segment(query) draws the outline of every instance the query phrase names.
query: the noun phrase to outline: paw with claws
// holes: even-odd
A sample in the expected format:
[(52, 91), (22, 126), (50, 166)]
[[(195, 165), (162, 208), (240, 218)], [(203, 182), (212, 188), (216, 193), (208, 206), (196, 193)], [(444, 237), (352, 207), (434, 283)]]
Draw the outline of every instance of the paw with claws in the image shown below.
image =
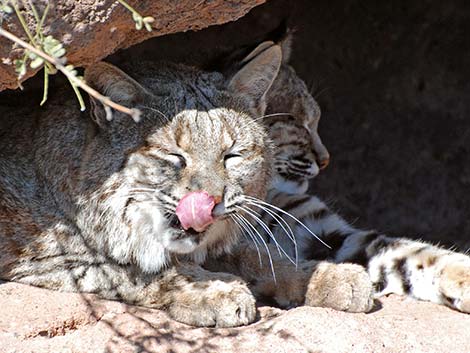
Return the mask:
[(234, 327), (248, 324), (254, 321), (256, 316), (255, 298), (246, 285), (240, 281), (225, 282), (225, 281), (216, 280), (207, 282), (203, 284), (193, 284), (194, 290), (185, 291), (172, 306), (168, 310), (169, 314), (176, 320), (190, 325), (206, 327), (210, 326), (214, 327)]

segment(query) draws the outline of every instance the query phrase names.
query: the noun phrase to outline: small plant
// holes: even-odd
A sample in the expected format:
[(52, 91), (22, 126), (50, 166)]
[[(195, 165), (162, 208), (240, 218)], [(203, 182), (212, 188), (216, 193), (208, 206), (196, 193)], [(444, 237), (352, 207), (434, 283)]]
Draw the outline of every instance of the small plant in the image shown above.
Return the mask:
[(137, 30), (141, 30), (145, 25), (146, 30), (150, 32), (152, 29), (151, 25), (155, 20), (154, 18), (150, 16), (144, 17), (126, 2), (123, 0), (119, 0), (117, 1), (132, 13), (132, 17), (135, 23), (135, 26)]
[[(85, 110), (85, 104), (79, 89), (79, 87), (101, 102), (104, 106), (108, 120), (112, 119), (112, 108), (130, 115), (135, 121), (139, 121), (141, 112), (136, 109), (130, 109), (111, 101), (109, 98), (104, 96), (86, 84), (83, 77), (79, 76), (73, 65), (66, 65), (66, 50), (61, 42), (50, 35), (44, 36), (43, 26), (49, 10), (49, 1), (47, 4), (41, 17), (31, 0), (27, 0), (36, 22), (36, 26), (34, 36), (30, 31), (22, 14), (19, 8), (17, 0), (1, 0), (0, 5), (0, 26), (5, 15), (15, 13), (28, 39), (28, 43), (0, 27), (0, 34), (24, 48), (24, 53), (23, 57), (14, 61), (15, 66), (15, 70), (18, 75), (18, 82), (26, 74), (28, 66), (34, 69), (36, 69), (43, 65), (44, 73), (44, 82), (43, 97), (40, 104), (41, 106), (47, 101), (48, 91), (49, 75), (53, 75), (59, 71), (63, 73), (69, 81), (77, 97), (81, 111)], [(154, 22), (154, 18), (149, 16), (144, 17), (123, 0), (116, 0), (132, 13), (132, 17), (138, 30), (144, 27), (149, 31), (153, 30), (150, 24)], [(21, 84), (18, 85), (22, 88)]]
[[(56, 39), (51, 36), (44, 36), (43, 31), (43, 25), (49, 9), (49, 3), (46, 7), (41, 18), (31, 0), (29, 2), (29, 3), (36, 22), (36, 29), (34, 37), (31, 33), (20, 10), (16, 1), (9, 1), (16, 15), (21, 24), (23, 29), (29, 40), (30, 45), (44, 52), (54, 58), (59, 59), (64, 56), (66, 52), (62, 44)], [(43, 98), (40, 105), (42, 105), (47, 101), (49, 75), (54, 74), (58, 71), (53, 64), (44, 60), (45, 59), (29, 50), (26, 49), (23, 57), (14, 61), (15, 67), (19, 81), (26, 74), (28, 62), (31, 68), (35, 69), (41, 67), (39, 66), (44, 65), (44, 83)], [(85, 106), (79, 91), (74, 87), (75, 92), (79, 101), (81, 109), (84, 110)]]
[[(8, 4), (8, 1), (2, 0), (0, 3), (0, 12), (2, 12), (8, 14), (12, 13), (13, 11), (12, 7)], [(3, 17), (4, 16), (0, 17), (0, 25), (1, 23)]]

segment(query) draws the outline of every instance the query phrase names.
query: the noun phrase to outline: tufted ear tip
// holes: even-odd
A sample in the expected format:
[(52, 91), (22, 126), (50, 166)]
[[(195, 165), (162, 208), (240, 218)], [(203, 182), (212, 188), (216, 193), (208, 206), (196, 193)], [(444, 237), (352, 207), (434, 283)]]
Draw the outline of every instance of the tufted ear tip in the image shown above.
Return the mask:
[(93, 64), (86, 68), (84, 76), (86, 82), (93, 85), (99, 85), (101, 80), (100, 79), (101, 74), (107, 72), (111, 73), (112, 72), (116, 70), (117, 68), (110, 64), (102, 61)]
[(144, 93), (145, 89), (140, 84), (118, 68), (106, 62), (99, 62), (85, 70), (85, 81), (94, 88), (104, 95), (110, 97), (114, 102), (125, 104), (130, 103)]

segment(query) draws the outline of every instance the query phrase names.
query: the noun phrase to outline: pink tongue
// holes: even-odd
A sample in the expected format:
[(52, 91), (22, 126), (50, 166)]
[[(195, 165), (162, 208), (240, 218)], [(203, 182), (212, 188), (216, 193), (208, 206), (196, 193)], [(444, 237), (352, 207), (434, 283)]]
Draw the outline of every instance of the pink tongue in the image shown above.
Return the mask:
[(204, 230), (213, 222), (212, 211), (215, 205), (214, 197), (210, 196), (207, 192), (201, 191), (191, 192), (187, 194), (180, 200), (176, 210), (176, 214), (182, 226), (186, 230), (192, 227), (195, 231), (200, 232)]

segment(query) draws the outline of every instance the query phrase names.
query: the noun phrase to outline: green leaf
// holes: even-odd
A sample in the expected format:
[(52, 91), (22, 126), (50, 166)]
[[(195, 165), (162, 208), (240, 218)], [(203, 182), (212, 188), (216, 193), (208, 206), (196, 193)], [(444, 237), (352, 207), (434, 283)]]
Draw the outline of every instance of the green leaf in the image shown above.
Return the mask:
[(142, 18), (139, 19), (139, 20), (134, 23), (136, 23), (135, 26), (137, 30), (138, 30), (142, 29), (143, 23)]
[(43, 50), (48, 54), (56, 58), (59, 58), (63, 56), (66, 52), (65, 48), (63, 48), (63, 44), (56, 39), (49, 35), (49, 36), (45, 37), (42, 44)]
[(13, 10), (8, 4), (4, 4), (0, 6), (0, 12), (4, 12), (5, 13), (10, 14), (14, 11)]
[(44, 63), (44, 59), (40, 57), (36, 57), (30, 64), (30, 67), (34, 69), (35, 69), (39, 67)]
[(41, 106), (47, 101), (48, 95), (49, 76), (49, 71), (46, 65), (44, 68), (44, 84), (43, 93), (43, 97), (40, 103), (40, 107)]
[(77, 73), (78, 74), (73, 65), (70, 64), (65, 67), (67, 71), (73, 75), (73, 76), (77, 77)]
[(59, 58), (65, 55), (66, 51), (64, 48), (61, 48), (51, 53), (55, 58)]

